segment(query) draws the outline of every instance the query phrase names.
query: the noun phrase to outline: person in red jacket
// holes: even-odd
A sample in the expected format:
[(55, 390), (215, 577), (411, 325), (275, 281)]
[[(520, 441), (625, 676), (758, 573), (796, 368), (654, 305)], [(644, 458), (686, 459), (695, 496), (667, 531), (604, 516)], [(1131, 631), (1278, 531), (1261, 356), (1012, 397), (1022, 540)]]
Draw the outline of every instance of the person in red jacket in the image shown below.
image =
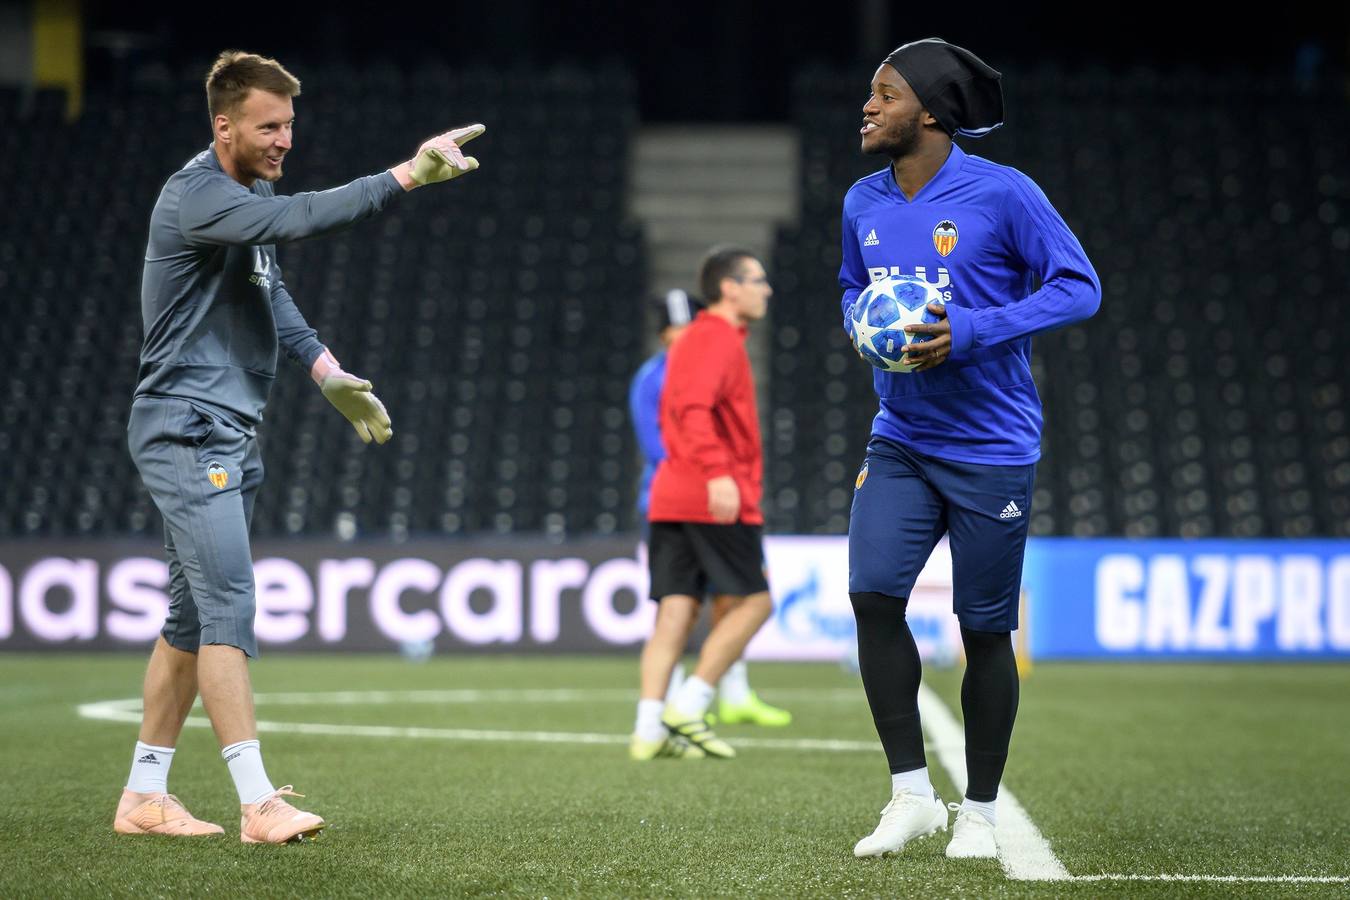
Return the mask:
[[(700, 268), (700, 288), (708, 303), (669, 352), (660, 412), (661, 433), (668, 453), (653, 477), (649, 504), (651, 596), (659, 605), (655, 627), (641, 656), (641, 689), (637, 724), (629, 755), (638, 760), (675, 756), (733, 758), (736, 751), (713, 733), (704, 719), (719, 681), (772, 612), (762, 549), (762, 451), (753, 379), (744, 343), (749, 323), (764, 317), (772, 291), (761, 262), (746, 249), (719, 247), (710, 251)], [(685, 680), (668, 705), (662, 698), (700, 611), (701, 598), (709, 594), (731, 597), (732, 608), (715, 623), (703, 646), (694, 674)]]

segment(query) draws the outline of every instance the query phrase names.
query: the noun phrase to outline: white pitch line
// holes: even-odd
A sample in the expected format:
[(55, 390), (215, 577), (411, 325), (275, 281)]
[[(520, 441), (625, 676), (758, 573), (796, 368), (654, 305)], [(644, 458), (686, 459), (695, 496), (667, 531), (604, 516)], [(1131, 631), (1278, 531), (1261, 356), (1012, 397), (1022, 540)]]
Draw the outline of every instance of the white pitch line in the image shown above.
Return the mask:
[[(600, 733), (438, 728), (426, 727), (260, 721), (256, 725), (260, 732), (367, 737), (450, 740), (483, 742), (622, 745), (628, 743), (630, 736)], [(877, 749), (875, 742), (822, 739), (737, 738), (736, 744), (747, 749), (875, 753)], [(77, 709), (82, 718), (136, 724), (141, 722), (141, 700), (136, 698), (80, 705)], [(209, 720), (200, 716), (189, 716), (184, 725), (200, 728), (210, 728)]]
[(1222, 875), (1187, 875), (1167, 874), (1151, 875), (1101, 874), (1072, 876), (1072, 880), (1086, 882), (1113, 881), (1132, 882), (1136, 881), (1177, 882), (1255, 883), (1292, 883), (1331, 884), (1350, 883), (1350, 876), (1244, 876)]
[[(1048, 881), (1068, 880), (1072, 878), (1018, 801), (1007, 788), (1001, 785), (998, 797), (998, 820), (995, 833), (999, 849), (999, 858), (1008, 879)], [(929, 733), (940, 762), (947, 771), (957, 791), (964, 794), (967, 783), (964, 750), (964, 730), (937, 695), (925, 684), (921, 684), (918, 698), (922, 727)]]
[[(560, 703), (583, 702), (635, 702), (638, 696), (634, 690), (621, 688), (569, 689), (527, 689), (506, 688), (500, 689), (384, 690), (316, 692), (263, 692), (255, 694), (255, 704), (271, 703), (286, 705), (359, 705), (383, 703), (425, 704), (555, 702)], [(851, 701), (862, 703), (862, 694), (855, 689), (789, 689), (772, 691), (771, 696), (779, 700), (834, 703)]]
[[(258, 721), (258, 731), (341, 736), (393, 737), (514, 743), (537, 743), (595, 745), (626, 745), (630, 739), (629, 735), (593, 733), (440, 728)], [(738, 747), (806, 751), (845, 752), (876, 752), (875, 743), (834, 740), (738, 738), (735, 742)], [(189, 724), (209, 727), (209, 720), (189, 718)]]
[(255, 703), (294, 706), (317, 705), (362, 705), (396, 703), (417, 704), (452, 704), (542, 702), (563, 703), (631, 699), (634, 691), (617, 689), (445, 689), (441, 690), (383, 690), (316, 692), (265, 692), (255, 694)]

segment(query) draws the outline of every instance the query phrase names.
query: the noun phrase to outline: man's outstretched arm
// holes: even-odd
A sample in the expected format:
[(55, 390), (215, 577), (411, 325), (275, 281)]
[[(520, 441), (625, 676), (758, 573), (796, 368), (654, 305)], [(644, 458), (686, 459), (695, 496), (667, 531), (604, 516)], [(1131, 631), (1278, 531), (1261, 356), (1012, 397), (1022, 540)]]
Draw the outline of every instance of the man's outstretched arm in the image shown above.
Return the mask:
[(190, 185), (183, 193), (179, 209), (179, 226), (187, 239), (195, 243), (221, 245), (280, 244), (331, 233), (379, 213), (393, 197), (421, 185), (448, 180), (478, 168), (478, 161), (461, 153), (458, 145), (483, 133), (483, 125), (471, 125), (438, 135), (424, 143), (411, 161), (400, 164), (381, 174), (359, 178), (342, 187), (287, 196), (259, 196), (233, 180), (221, 178), (203, 178)]

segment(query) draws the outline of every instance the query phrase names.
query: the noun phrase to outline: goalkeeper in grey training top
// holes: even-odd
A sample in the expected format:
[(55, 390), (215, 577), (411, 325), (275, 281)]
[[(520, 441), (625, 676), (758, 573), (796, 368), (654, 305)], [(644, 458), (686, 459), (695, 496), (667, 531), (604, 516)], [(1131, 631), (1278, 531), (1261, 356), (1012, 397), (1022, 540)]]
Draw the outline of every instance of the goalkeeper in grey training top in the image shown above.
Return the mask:
[(319, 816), (295, 809), (283, 798), (295, 795), (289, 786), (275, 788), (264, 768), (257, 739), (247, 658), (256, 655), (254, 575), (248, 539), (252, 508), (263, 474), (255, 433), (275, 375), (278, 345), (309, 372), (326, 398), (350, 421), (364, 442), (386, 443), (392, 433), (390, 419), (368, 382), (346, 373), (299, 312), (281, 279), (275, 245), (337, 231), (376, 214), (404, 191), (457, 177), (479, 167), (459, 146), (484, 132), (482, 124), (449, 131), (425, 142), (411, 160), (329, 191), (276, 197), (273, 189), (292, 143), (293, 103), (301, 85), (278, 62), (252, 54), (230, 51), (220, 54), (205, 81), (214, 142), (166, 182), (152, 213), (142, 286), (144, 341), (127, 434), (132, 457), (165, 522), (171, 600), (167, 621), (153, 651), (144, 683), (144, 712), (130, 776), (115, 816), (114, 830), (123, 834), (211, 835), (223, 833), (219, 826), (195, 819), (166, 788), (178, 733), (199, 691), (240, 798), (242, 842), (280, 843), (312, 836), (325, 825)]

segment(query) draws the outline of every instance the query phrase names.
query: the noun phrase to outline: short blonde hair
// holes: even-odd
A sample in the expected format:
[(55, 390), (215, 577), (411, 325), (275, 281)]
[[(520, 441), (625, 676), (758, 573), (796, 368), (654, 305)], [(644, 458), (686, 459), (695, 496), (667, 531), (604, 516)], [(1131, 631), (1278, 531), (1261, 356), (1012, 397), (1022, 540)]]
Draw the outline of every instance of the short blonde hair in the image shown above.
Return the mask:
[(213, 63), (205, 82), (208, 101), (208, 108), (212, 121), (218, 115), (234, 116), (252, 88), (257, 88), (280, 96), (293, 97), (301, 94), (301, 83), (276, 60), (248, 52), (228, 50), (222, 52)]

